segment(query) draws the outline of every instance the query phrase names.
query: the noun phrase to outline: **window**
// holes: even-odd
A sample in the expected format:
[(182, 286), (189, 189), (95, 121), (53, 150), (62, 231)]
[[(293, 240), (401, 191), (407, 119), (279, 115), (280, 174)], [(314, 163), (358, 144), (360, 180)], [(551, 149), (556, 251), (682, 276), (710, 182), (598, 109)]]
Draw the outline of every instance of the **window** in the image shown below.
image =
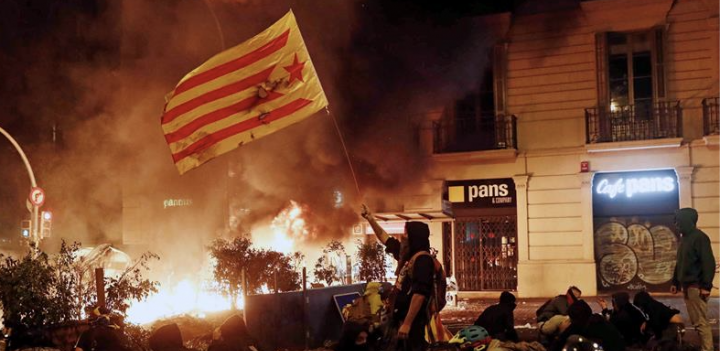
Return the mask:
[(599, 87), (599, 103), (613, 112), (620, 112), (630, 108), (634, 109), (634, 117), (647, 119), (652, 118), (653, 103), (664, 98), (663, 49), (662, 45), (663, 33), (661, 29), (648, 31), (624, 33), (612, 32), (606, 33), (598, 39), (598, 66), (599, 84), (604, 85)]

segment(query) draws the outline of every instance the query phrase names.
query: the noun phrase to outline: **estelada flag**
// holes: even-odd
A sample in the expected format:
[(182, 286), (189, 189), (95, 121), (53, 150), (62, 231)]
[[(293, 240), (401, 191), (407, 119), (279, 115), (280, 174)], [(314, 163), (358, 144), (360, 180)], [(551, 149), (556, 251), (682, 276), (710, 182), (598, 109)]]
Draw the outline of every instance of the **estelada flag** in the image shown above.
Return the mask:
[(173, 160), (180, 175), (216, 157), (254, 140), (301, 121), (325, 107), (328, 103), (293, 14), (291, 10), (281, 19), (258, 35), (239, 45), (216, 55), (185, 76), (170, 94), (161, 119), (162, 129), (171, 150)]

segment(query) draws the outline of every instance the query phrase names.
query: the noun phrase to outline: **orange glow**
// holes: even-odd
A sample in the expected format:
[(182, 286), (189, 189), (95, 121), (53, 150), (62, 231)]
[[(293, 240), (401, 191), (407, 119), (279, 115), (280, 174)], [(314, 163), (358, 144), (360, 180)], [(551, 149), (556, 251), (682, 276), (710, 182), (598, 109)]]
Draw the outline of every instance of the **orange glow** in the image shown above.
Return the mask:
[(306, 220), (302, 218), (303, 210), (295, 201), (291, 201), (289, 206), (284, 209), (273, 219), (268, 228), (261, 228), (254, 230), (253, 242), (259, 247), (263, 247), (285, 254), (289, 254), (298, 249), (295, 245), (305, 240), (308, 235), (308, 231), (306, 227)]
[[(168, 288), (161, 287), (158, 292), (147, 299), (143, 301), (133, 301), (127, 312), (128, 316), (128, 321), (137, 324), (147, 324), (159, 319), (179, 315), (187, 314), (202, 318), (208, 313), (217, 312), (231, 309), (231, 299), (220, 294), (214, 291), (214, 287), (210, 286), (201, 286), (186, 279)], [(244, 302), (241, 295), (236, 301), (236, 307), (240, 309), (244, 308)]]

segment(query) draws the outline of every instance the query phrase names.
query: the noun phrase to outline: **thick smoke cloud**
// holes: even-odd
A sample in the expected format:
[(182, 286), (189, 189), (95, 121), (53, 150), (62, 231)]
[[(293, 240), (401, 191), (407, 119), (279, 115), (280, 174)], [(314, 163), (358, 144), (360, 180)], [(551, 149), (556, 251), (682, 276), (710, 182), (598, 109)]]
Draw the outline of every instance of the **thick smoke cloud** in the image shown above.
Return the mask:
[[(136, 224), (123, 222), (123, 208), (136, 202), (157, 204), (164, 198), (192, 198), (196, 207), (181, 213), (185, 223), (166, 213), (144, 219), (159, 222), (150, 242), (169, 254), (185, 255), (189, 246), (199, 253), (210, 238), (221, 232), (227, 215), (235, 216), (230, 235), (253, 231), (295, 200), (306, 208), (313, 243), (346, 236), (357, 217), (357, 205), (366, 195), (394, 197), (423, 177), (425, 165), (416, 140), (419, 117), (474, 89), (487, 62), (489, 41), (484, 35), (482, 21), (453, 14), (435, 15), (435, 9), (420, 8), (411, 2), (357, 1), (248, 1), (136, 0), (97, 2), (103, 4), (87, 10), (79, 1), (74, 5), (84, 13), (55, 9), (52, 1), (35, 1), (57, 20), (29, 33), (19, 33), (22, 23), (7, 24), (0, 62), (3, 66), (2, 96), (13, 102), (3, 107), (2, 127), (15, 130), (37, 167), (38, 178), (48, 193), (48, 206), (58, 214), (54, 231), (67, 239), (89, 242), (122, 242), (121, 234)], [(297, 125), (247, 145), (180, 177), (174, 168), (159, 125), (164, 98), (182, 76), (220, 50), (242, 42), (280, 18), (289, 8), (293, 8), (330, 102), (329, 114), (324, 112)], [(4, 201), (3, 236), (15, 236), (15, 222), (22, 214), (27, 185), (23, 173), (5, 171), (17, 167), (16, 157), (3, 147), (1, 194)], [(337, 120), (356, 170), (362, 195), (356, 191), (332, 118)], [(20, 44), (15, 35), (24, 35), (38, 39)], [(23, 14), (28, 9), (12, 8)]]

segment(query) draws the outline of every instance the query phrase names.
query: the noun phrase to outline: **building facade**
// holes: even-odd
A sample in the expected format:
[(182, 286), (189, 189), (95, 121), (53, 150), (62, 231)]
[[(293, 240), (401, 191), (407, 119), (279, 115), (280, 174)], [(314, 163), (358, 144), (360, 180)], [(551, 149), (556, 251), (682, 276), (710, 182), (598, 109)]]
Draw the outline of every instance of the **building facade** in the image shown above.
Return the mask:
[(718, 109), (718, 2), (706, 0), (600, 0), (581, 2), (565, 9), (498, 14), (482, 18), (496, 28), (491, 62), (478, 89), (422, 121), (420, 139), (429, 157), (429, 175), (408, 193), (397, 207), (381, 209), (379, 215), (389, 222), (412, 219), (430, 222), (433, 246), (437, 248), (448, 271), (455, 277), (462, 295), (513, 289), (522, 297), (551, 296), (564, 291), (570, 285), (578, 285), (587, 296), (621, 290), (667, 291), (679, 238), (672, 216), (676, 209), (690, 206), (699, 210), (699, 227), (710, 236), (716, 257), (720, 251), (720, 175)]

